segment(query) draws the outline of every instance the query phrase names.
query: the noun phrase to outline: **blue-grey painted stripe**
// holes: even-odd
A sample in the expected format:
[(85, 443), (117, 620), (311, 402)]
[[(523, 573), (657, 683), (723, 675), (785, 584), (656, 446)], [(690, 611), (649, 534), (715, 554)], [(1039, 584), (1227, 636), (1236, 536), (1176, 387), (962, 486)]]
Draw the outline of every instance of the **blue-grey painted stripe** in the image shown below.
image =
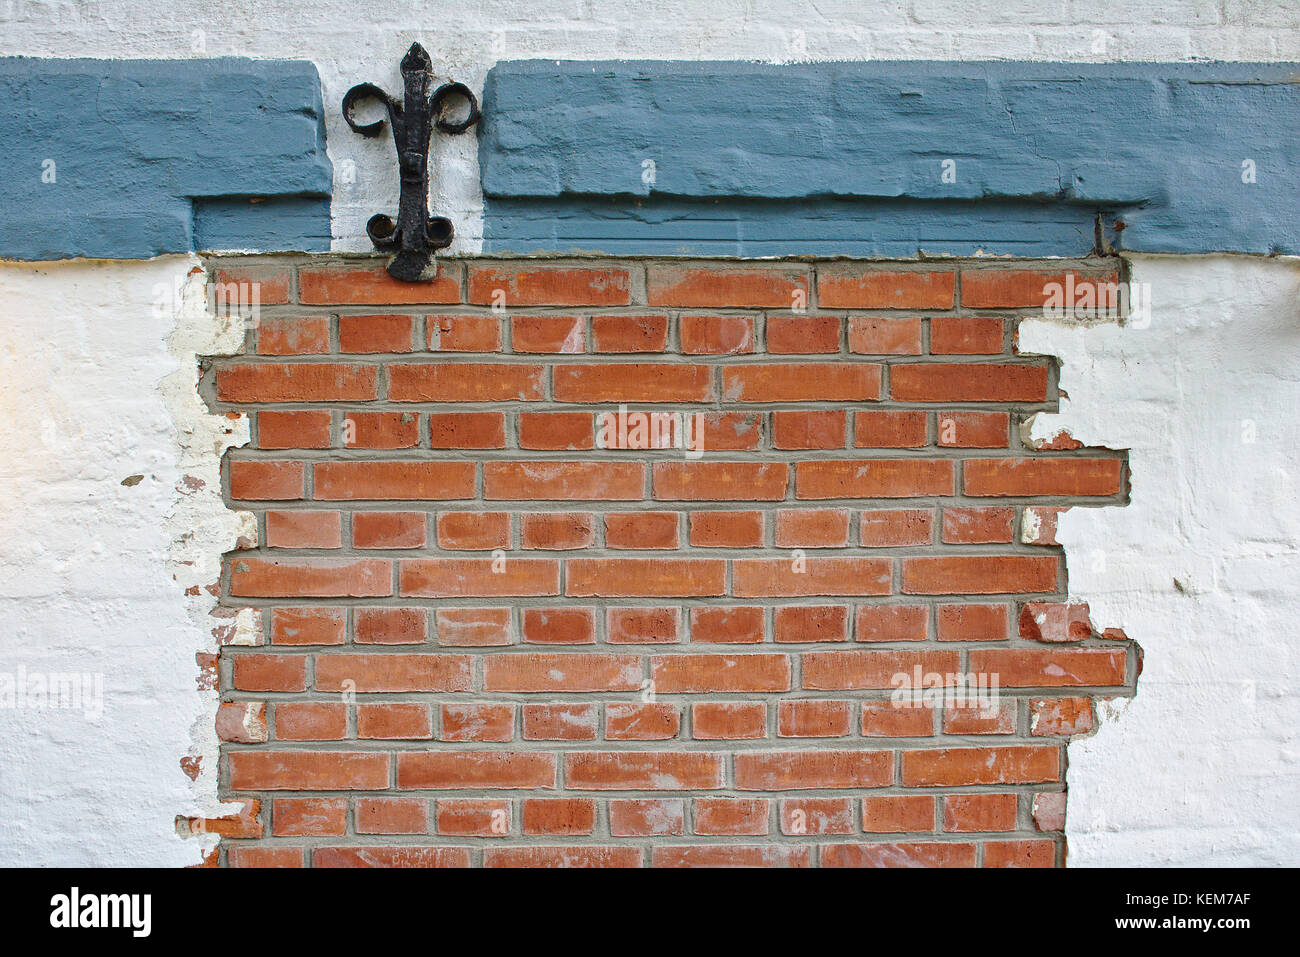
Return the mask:
[[(1078, 252), (1078, 230), (1101, 210), (1124, 223), (1115, 245), (1140, 251), (1300, 253), (1300, 182), (1294, 152), (1300, 141), (1300, 64), (1066, 64), (889, 62), (776, 65), (723, 62), (584, 62), (520, 61), (500, 64), (489, 73), (479, 151), (486, 202), (485, 241), (490, 251), (587, 248), (655, 252), (794, 254), (816, 241), (822, 253), (909, 255), (923, 252)], [(944, 160), (955, 163), (956, 181), (944, 180)], [(1242, 176), (1248, 161), (1255, 181)]]
[[(314, 66), (308, 62), (229, 59), (174, 61), (124, 61), (0, 58), (0, 145), (0, 178), (8, 187), (0, 211), (0, 258), (41, 260), (77, 257), (138, 258), (205, 248), (324, 251), (329, 249), (332, 170), (326, 154), (320, 81)], [(273, 223), (270, 214), (278, 210), (284, 217)]]

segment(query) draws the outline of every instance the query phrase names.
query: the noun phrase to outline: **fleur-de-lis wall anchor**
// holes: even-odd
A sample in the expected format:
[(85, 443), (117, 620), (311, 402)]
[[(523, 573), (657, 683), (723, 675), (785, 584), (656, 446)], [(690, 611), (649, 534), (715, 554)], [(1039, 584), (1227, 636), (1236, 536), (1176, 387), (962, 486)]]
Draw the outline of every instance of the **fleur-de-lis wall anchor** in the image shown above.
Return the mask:
[[(365, 231), (378, 250), (398, 250), (386, 269), (393, 278), (411, 283), (426, 278), (435, 251), (450, 246), (455, 231), (449, 218), (429, 216), (428, 203), (429, 180), (428, 155), (433, 127), (452, 136), (466, 131), (480, 120), (479, 106), (471, 90), (460, 82), (446, 83), (433, 92), (432, 62), (422, 46), (414, 42), (400, 64), (404, 82), (404, 100), (396, 101), (376, 85), (364, 82), (350, 89), (342, 100), (342, 114), (352, 130), (368, 138), (380, 135), (384, 124), (382, 120), (358, 126), (351, 113), (356, 105), (366, 99), (378, 100), (386, 107), (397, 150), (400, 179), (399, 209), (396, 222), (386, 214), (377, 214), (368, 220)], [(445, 112), (462, 98), (468, 105), (468, 114), (460, 121), (448, 119)]]

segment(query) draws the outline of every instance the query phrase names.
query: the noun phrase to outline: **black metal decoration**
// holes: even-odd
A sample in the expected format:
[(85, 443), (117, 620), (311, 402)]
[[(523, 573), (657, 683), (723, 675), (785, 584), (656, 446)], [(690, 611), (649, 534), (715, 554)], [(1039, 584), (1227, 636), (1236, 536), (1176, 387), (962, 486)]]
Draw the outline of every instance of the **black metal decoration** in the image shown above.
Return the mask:
[[(400, 179), (399, 209), (396, 222), (385, 214), (376, 214), (367, 221), (366, 232), (378, 250), (399, 250), (386, 269), (396, 279), (413, 283), (426, 277), (434, 252), (451, 244), (455, 230), (449, 218), (428, 216), (429, 173), (428, 155), (433, 125), (446, 134), (461, 134), (480, 120), (479, 106), (471, 90), (460, 82), (446, 83), (433, 92), (432, 62), (421, 44), (414, 42), (400, 64), (405, 88), (404, 99), (398, 102), (374, 84), (363, 83), (349, 89), (342, 102), (343, 116), (352, 130), (366, 137), (377, 137), (383, 129), (383, 120), (358, 126), (351, 113), (356, 104), (369, 98), (381, 101), (387, 109), (398, 155)], [(469, 109), (465, 119), (453, 122), (444, 116), (445, 109), (458, 97), (467, 101)]]

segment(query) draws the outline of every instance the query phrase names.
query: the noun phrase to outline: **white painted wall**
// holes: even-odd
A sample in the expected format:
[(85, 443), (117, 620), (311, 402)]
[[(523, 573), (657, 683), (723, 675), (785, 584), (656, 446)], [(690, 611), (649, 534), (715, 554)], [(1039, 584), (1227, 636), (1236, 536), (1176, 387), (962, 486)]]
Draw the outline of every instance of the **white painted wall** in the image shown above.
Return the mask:
[[(1207, 257), (1138, 259), (1134, 278), (1151, 283), (1155, 302), (1148, 330), (1032, 324), (1021, 334), (1025, 347), (1062, 356), (1070, 407), (1059, 420), (1084, 441), (1132, 449), (1133, 503), (1129, 508), (1072, 513), (1063, 524), (1074, 596), (1091, 601), (1097, 624), (1122, 626), (1148, 651), (1137, 697), (1122, 717), (1069, 749), (1071, 863), (1300, 863), (1295, 795), (1297, 510), (1296, 493), (1300, 268), (1293, 262)], [(239, 333), (189, 304), (155, 310), (155, 288), (183, 280), (193, 264), (187, 256), (145, 263), (0, 264), (0, 669), (103, 673), (105, 714), (96, 724), (77, 712), (0, 712), (0, 864), (182, 864), (199, 860), (199, 846), (176, 838), (172, 817), (214, 808), (212, 694), (194, 695), (195, 652), (214, 649), (209, 598), (182, 593), (215, 580), (217, 558), (247, 527), (214, 498), (219, 451), (244, 435), (203, 412), (194, 393), (194, 355), (228, 350)], [(0, 0), (0, 55), (127, 57), (251, 56), (312, 59), (322, 74), (335, 179), (335, 248), (368, 249), (361, 227), (371, 213), (396, 206), (390, 141), (366, 142), (346, 129), (336, 111), (345, 89), (364, 79), (398, 87), (397, 61), (413, 39), (426, 44), (440, 73), (480, 89), (490, 64), (504, 58), (1185, 60), (1300, 60), (1300, 5), (1282, 0), (916, 0), (680, 0), (655, 6), (624, 0), (465, 0), (416, 4), (355, 0)], [(448, 170), (433, 205), (458, 223), (457, 251), (476, 252), (481, 242), (481, 202), (473, 140), (440, 140), (434, 168)], [(209, 755), (204, 775), (192, 786), (177, 764), (191, 751)], [(183, 492), (185, 474), (206, 483), (198, 493)], [(1241, 442), (1246, 419), (1255, 421), (1257, 442)]]

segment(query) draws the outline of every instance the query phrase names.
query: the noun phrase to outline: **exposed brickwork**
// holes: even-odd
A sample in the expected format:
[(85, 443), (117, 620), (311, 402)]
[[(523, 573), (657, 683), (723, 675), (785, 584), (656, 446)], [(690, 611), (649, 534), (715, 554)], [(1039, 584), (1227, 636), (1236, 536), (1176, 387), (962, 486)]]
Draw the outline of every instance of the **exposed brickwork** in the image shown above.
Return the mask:
[[(1123, 455), (1064, 442), (1036, 450), (1021, 441), (1021, 421), (1058, 403), (1053, 360), (1015, 353), (1017, 319), (1042, 306), (1044, 282), (1119, 279), (1105, 263), (889, 263), (444, 260), (429, 284), (396, 284), (371, 260), (322, 259), (220, 261), (272, 286), (241, 356), (211, 360), (201, 387), (214, 409), (253, 416), (253, 443), (228, 455), (225, 488), (230, 507), (257, 512), (261, 543), (226, 556), (224, 604), (263, 609), (263, 644), (222, 649), (222, 788), (243, 814), (186, 826), (223, 834), (221, 862), (233, 866), (783, 865), (822, 866), (1063, 864), (1065, 740), (1094, 728), (1094, 699), (1133, 694), (1141, 652), (1118, 631), (1096, 634), (1082, 605), (1067, 605), (1065, 557), (1050, 531), (1060, 508), (1123, 504), (1128, 480)], [(902, 708), (890, 699), (898, 675), (996, 675), (1000, 694), (994, 702), (929, 701)], [(635, 419), (608, 422), (620, 409), (685, 415), (659, 421), (668, 444), (703, 440), (700, 458), (678, 447), (648, 449)]]

